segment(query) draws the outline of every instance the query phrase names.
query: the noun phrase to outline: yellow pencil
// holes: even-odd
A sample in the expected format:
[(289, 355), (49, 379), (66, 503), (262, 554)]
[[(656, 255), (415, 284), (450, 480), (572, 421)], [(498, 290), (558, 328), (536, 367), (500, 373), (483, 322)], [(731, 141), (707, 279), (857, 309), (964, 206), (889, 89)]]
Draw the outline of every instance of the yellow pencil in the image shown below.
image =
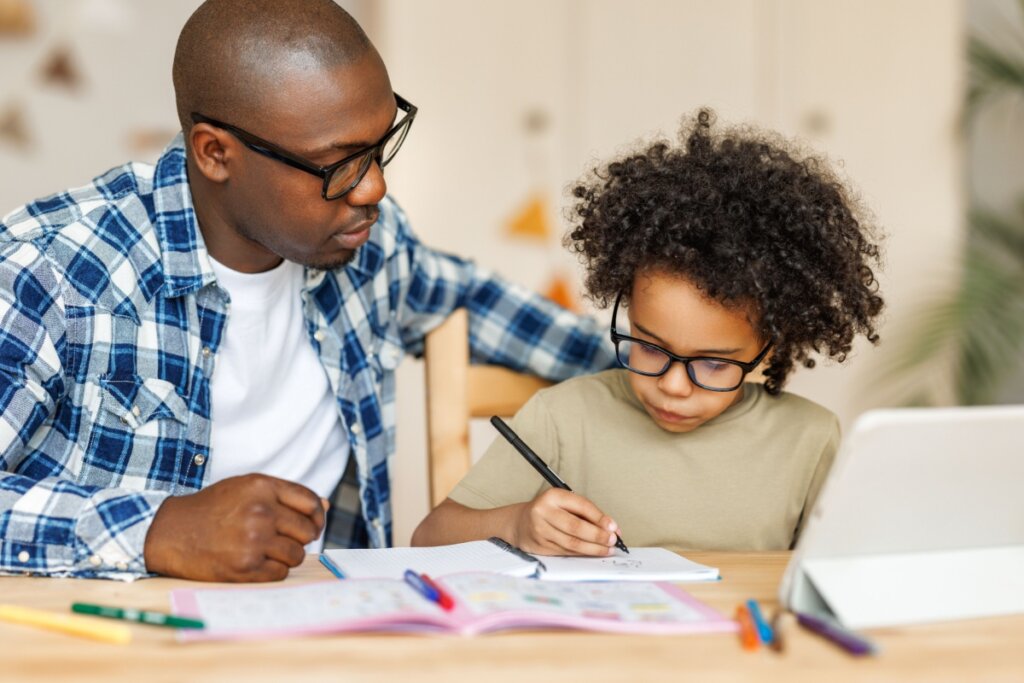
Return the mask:
[(58, 614), (26, 607), (0, 604), (0, 620), (39, 627), (45, 629), (63, 632), (83, 637), (120, 644), (128, 643), (131, 639), (131, 631), (126, 625), (111, 623), (89, 618), (63, 614)]

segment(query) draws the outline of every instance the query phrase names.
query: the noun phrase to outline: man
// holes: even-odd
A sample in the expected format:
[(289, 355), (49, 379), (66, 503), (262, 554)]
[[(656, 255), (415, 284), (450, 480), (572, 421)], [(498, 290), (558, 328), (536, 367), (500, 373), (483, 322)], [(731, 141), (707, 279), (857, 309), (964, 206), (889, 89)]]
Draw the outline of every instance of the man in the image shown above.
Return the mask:
[[(316, 548), (325, 526), (330, 544), (381, 547), (391, 543), (388, 459), (394, 450), (394, 371), (403, 354), (420, 352), (424, 334), (459, 306), (469, 308), (473, 357), (559, 379), (613, 362), (598, 328), (455, 257), (431, 251), (415, 239), (402, 212), (387, 195), (382, 169), (397, 153), (417, 110), (393, 91), (381, 58), (353, 19), (330, 0), (209, 0), (189, 19), (179, 38), (172, 71), (182, 132), (153, 167), (134, 164), (112, 170), (89, 185), (28, 204), (7, 215), (0, 229), (0, 571), (122, 579), (153, 573), (203, 580), (256, 581), (281, 579), (304, 558), (304, 546)], [(342, 474), (358, 483), (358, 494), (348, 501)]]

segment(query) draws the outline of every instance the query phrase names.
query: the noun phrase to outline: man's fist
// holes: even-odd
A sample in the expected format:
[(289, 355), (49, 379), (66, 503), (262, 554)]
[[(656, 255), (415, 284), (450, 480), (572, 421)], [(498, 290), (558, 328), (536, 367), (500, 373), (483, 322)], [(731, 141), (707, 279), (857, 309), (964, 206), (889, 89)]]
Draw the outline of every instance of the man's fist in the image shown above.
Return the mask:
[(144, 553), (148, 571), (164, 575), (203, 581), (242, 582), (278, 581), (285, 578), (290, 568), (299, 565), (305, 558), (304, 546), (318, 538), (325, 523), (325, 508), (317, 495), (302, 485), (260, 474), (252, 474), (224, 479), (193, 494), (167, 498), (158, 510), (146, 537)]

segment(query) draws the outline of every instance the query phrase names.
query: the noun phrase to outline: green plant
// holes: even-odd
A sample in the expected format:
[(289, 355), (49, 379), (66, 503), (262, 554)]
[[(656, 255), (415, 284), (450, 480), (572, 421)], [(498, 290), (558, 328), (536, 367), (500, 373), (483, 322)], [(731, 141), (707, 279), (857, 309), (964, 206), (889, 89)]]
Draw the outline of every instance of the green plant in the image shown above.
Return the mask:
[[(898, 349), (894, 360), (882, 368), (885, 381), (904, 404), (930, 404), (947, 401), (967, 405), (997, 402), (1009, 381), (1024, 380), (1024, 195), (1014, 211), (1001, 214), (976, 206), (967, 215), (968, 232), (955, 289), (940, 293), (913, 318), (913, 332)], [(969, 84), (965, 105), (965, 121), (973, 121), (990, 102), (1010, 97), (1021, 103), (1019, 126), (1014, 134), (1024, 136), (1024, 26), (1019, 27), (1017, 48), (1001, 49), (976, 36), (968, 44)], [(936, 377), (947, 380), (946, 397), (936, 387)], [(1020, 16), (1024, 18), (1024, 0), (1020, 0)]]

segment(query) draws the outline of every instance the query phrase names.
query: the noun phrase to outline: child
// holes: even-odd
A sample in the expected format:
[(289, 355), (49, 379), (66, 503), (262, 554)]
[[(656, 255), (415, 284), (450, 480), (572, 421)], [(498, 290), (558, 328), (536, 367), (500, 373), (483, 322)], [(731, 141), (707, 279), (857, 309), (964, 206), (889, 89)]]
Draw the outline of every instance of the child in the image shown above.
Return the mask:
[[(829, 410), (781, 389), (796, 362), (813, 368), (812, 352), (843, 361), (858, 333), (877, 343), (874, 321), (883, 306), (871, 267), (880, 253), (855, 201), (820, 159), (800, 157), (793, 147), (769, 135), (745, 129), (714, 133), (712, 113), (700, 110), (678, 149), (662, 143), (608, 164), (574, 189), (576, 225), (566, 240), (586, 264), (588, 295), (601, 306), (613, 305), (611, 332), (622, 368), (566, 381), (535, 395), (513, 419), (511, 426), (575, 492), (553, 489), (504, 439), (498, 438), (447, 499), (427, 516), (414, 533), (413, 545), (435, 545), (499, 536), (531, 553), (598, 556), (612, 554), (617, 532), (627, 545), (720, 550), (767, 550), (791, 548), (831, 466), (840, 439), (837, 419)], [(764, 383), (744, 383), (744, 378), (763, 363)]]

